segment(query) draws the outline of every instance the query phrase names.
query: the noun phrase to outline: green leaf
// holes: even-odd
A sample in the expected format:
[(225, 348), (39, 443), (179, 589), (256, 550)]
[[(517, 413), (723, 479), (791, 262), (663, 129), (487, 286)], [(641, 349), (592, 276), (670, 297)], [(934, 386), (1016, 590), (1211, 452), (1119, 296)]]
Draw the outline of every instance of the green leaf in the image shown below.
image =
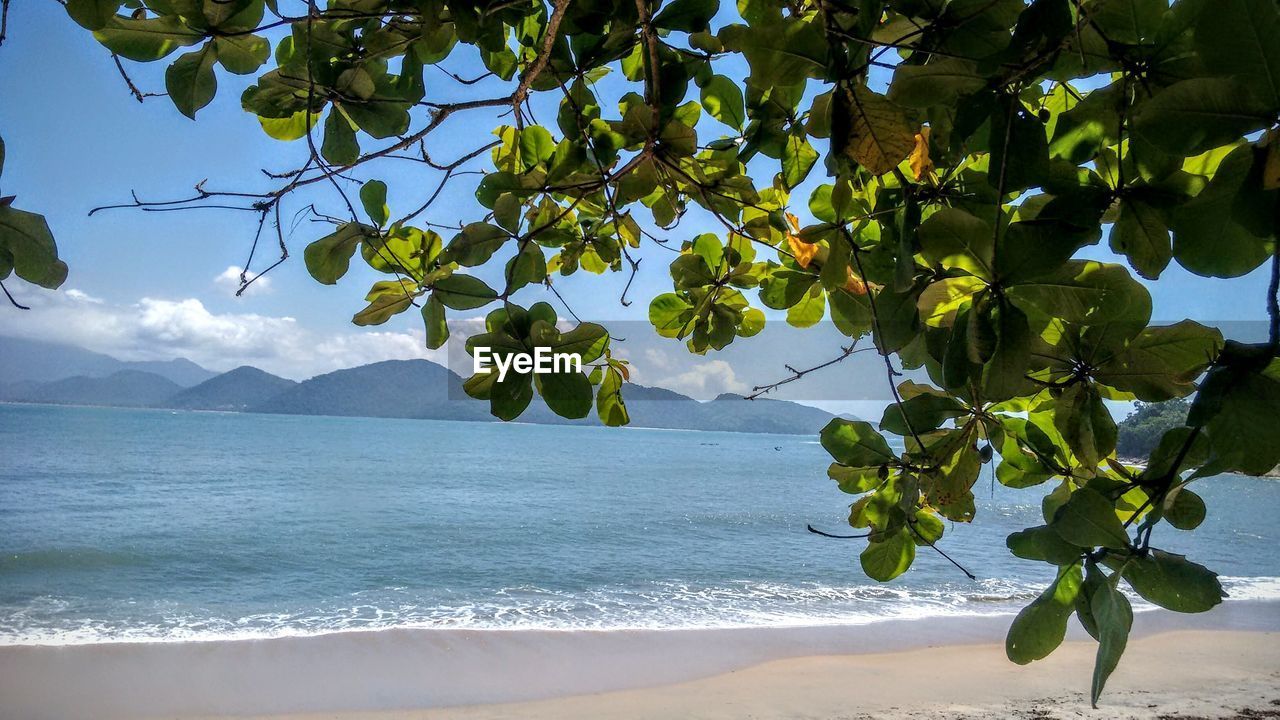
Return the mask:
[(823, 429), (820, 436), (822, 445), (833, 458), (842, 464), (853, 467), (866, 467), (883, 465), (895, 461), (896, 458), (885, 439), (869, 423), (862, 421), (851, 421), (839, 418), (830, 421)]
[(568, 332), (560, 333), (552, 327), (550, 329), (555, 332), (555, 338), (547, 344), (554, 352), (575, 354), (579, 355), (584, 363), (592, 362), (600, 358), (609, 343), (609, 334), (604, 327), (595, 323), (585, 322), (578, 325)]
[(66, 11), (76, 23), (89, 30), (98, 30), (106, 27), (119, 10), (122, 0), (68, 0), (66, 4)]
[(520, 250), (508, 263), (508, 269), (506, 274), (509, 284), (509, 291), (513, 292), (531, 283), (540, 283), (546, 278), (547, 272), (546, 259), (541, 247), (535, 242), (527, 241)]
[(1126, 647), (1133, 620), (1132, 610), (1129, 601), (1114, 585), (1120, 578), (1115, 577), (1099, 585), (1090, 597), (1090, 611), (1096, 626), (1099, 645), (1096, 656), (1091, 689), (1091, 703), (1094, 709), (1108, 679), (1116, 667)]
[(177, 109), (188, 118), (195, 119), (196, 112), (207, 105), (216, 94), (217, 85), (214, 65), (218, 58), (214, 43), (208, 42), (199, 50), (184, 54), (171, 64), (166, 71), (165, 78), (167, 92)]
[(1213, 368), (1203, 380), (1187, 421), (1192, 425), (1204, 424), (1210, 440), (1212, 463), (1222, 468), (1219, 472), (1231, 469), (1253, 475), (1262, 475), (1280, 464), (1280, 423), (1276, 422), (1276, 408), (1280, 407), (1280, 359), (1273, 359), (1262, 367), (1227, 365)]
[(919, 433), (939, 428), (945, 421), (959, 417), (967, 413), (963, 404), (957, 399), (947, 394), (935, 391), (921, 393), (907, 398), (901, 403), (892, 403), (885, 408), (880, 425), (881, 430), (905, 437), (913, 431)]
[(1162, 214), (1149, 204), (1137, 199), (1124, 198), (1120, 204), (1119, 217), (1111, 233), (1110, 244), (1112, 250), (1127, 257), (1132, 267), (1142, 276), (1149, 279), (1157, 279), (1172, 257), (1169, 231)]
[(942, 518), (929, 511), (923, 509), (916, 512), (913, 518), (909, 519), (909, 527), (914, 544), (918, 546), (929, 546), (939, 541), (944, 534), (945, 528)]
[(1129, 45), (1152, 44), (1168, 6), (1167, 0), (1101, 0), (1094, 4), (1090, 11), (1089, 19), (1108, 40)]
[(452, 239), (445, 251), (450, 259), (464, 266), (472, 267), (484, 264), (510, 237), (508, 232), (499, 227), (485, 223), (472, 223), (465, 226), (460, 233)]
[(1096, 563), (1090, 560), (1086, 561), (1084, 579), (1076, 598), (1075, 603), (1076, 615), (1082, 626), (1090, 636), (1096, 640), (1100, 639), (1100, 634), (1097, 621), (1094, 617), (1092, 609), (1092, 597), (1101, 590), (1102, 586), (1107, 583), (1107, 577)]
[(344, 166), (353, 164), (359, 157), (359, 147), (356, 137), (355, 129), (336, 104), (330, 110), (325, 121), (323, 142), (321, 148), (321, 154), (325, 161), (333, 165)]
[(818, 158), (818, 153), (809, 143), (805, 136), (794, 134), (789, 136), (783, 148), (782, 166), (784, 183), (787, 188), (793, 188), (799, 185), (808, 175)]
[(919, 316), (927, 327), (951, 327), (955, 321), (958, 314), (972, 303), (974, 296), (987, 290), (987, 283), (980, 278), (971, 276), (959, 276), (945, 278), (926, 287), (917, 300)]
[(1248, 89), (1237, 80), (1225, 78), (1194, 78), (1176, 83), (1162, 90), (1140, 107), (1134, 119), (1134, 129), (1159, 149), (1181, 156), (1194, 155), (1230, 142), (1245, 134), (1265, 127), (1269, 114), (1267, 106), (1256, 99)]
[(938, 57), (923, 65), (898, 64), (888, 94), (889, 99), (905, 107), (922, 108), (937, 106), (954, 107), (960, 98), (978, 92), (987, 86), (988, 79), (978, 71), (976, 63), (959, 59)]
[(480, 279), (470, 275), (460, 274), (452, 274), (435, 282), (433, 286), (433, 297), (437, 298), (444, 306), (456, 310), (466, 310), (481, 307), (498, 298), (497, 292)]
[(395, 226), (379, 237), (367, 237), (361, 249), (362, 258), (375, 270), (389, 274), (402, 274), (421, 281), (430, 270), (434, 270), (441, 250), (441, 238), (433, 231), (426, 231), (410, 226)]
[(374, 79), (364, 67), (354, 67), (343, 71), (337, 78), (334, 89), (344, 97), (351, 100), (362, 101), (372, 98), (377, 90)]
[(359, 194), (364, 210), (374, 225), (380, 227), (386, 224), (389, 217), (389, 210), (386, 200), (387, 185), (383, 182), (378, 180), (371, 180), (366, 182), (361, 186)]
[(1093, 375), (1098, 381), (1122, 391), (1133, 393), (1139, 400), (1153, 402), (1188, 395), (1195, 389), (1195, 381), (1220, 352), (1223, 342), (1220, 330), (1205, 327), (1188, 319), (1173, 325), (1147, 328), (1128, 343), (1124, 350), (1098, 363)]
[(606, 426), (615, 427), (626, 425), (630, 420), (626, 407), (620, 392), (623, 381), (622, 373), (610, 366), (604, 373), (596, 398), (597, 413), (600, 419)]
[(365, 326), (382, 324), (395, 315), (406, 310), (411, 306), (415, 296), (416, 284), (412, 280), (378, 281), (365, 298), (370, 304), (351, 319), (355, 325)]
[(308, 245), (304, 252), (304, 260), (308, 271), (318, 282), (329, 285), (335, 284), (348, 270), (350, 261), (360, 243), (372, 230), (366, 226), (355, 223), (348, 223), (338, 227), (336, 231)]
[(664, 5), (661, 10), (651, 21), (654, 26), (668, 30), (676, 30), (691, 33), (701, 32), (708, 29), (710, 21), (715, 15), (719, 8), (719, 0), (673, 0)]
[(787, 313), (787, 321), (789, 325), (799, 328), (811, 327), (821, 321), (825, 311), (825, 301), (826, 295), (819, 283), (813, 283), (800, 301), (788, 308)]
[(701, 89), (701, 103), (707, 113), (717, 120), (740, 131), (746, 118), (743, 95), (738, 83), (723, 75), (714, 75)]
[(1196, 563), (1189, 561), (1183, 556), (1152, 549), (1147, 555), (1134, 557), (1125, 566), (1124, 577), (1141, 597), (1161, 607), (1178, 612), (1190, 613), (1205, 612), (1221, 602), (1224, 596), (1217, 574)]
[(549, 160), (555, 152), (556, 144), (549, 131), (542, 127), (534, 125), (525, 128), (519, 132), (518, 139), (522, 164), (522, 170), (528, 170)]
[(256, 72), (270, 57), (271, 45), (267, 39), (254, 35), (227, 35), (215, 37), (214, 41), (219, 62), (226, 70), (235, 74), (245, 75)]
[(371, 136), (379, 139), (388, 138), (404, 134), (408, 128), (410, 120), (407, 105), (389, 101), (385, 98), (375, 97), (365, 102), (344, 101), (342, 105), (348, 116), (359, 128)]
[(1173, 255), (1184, 268), (1200, 275), (1226, 278), (1244, 275), (1261, 265), (1270, 255), (1266, 242), (1241, 225), (1235, 215), (1236, 202), (1242, 196), (1251, 173), (1254, 161), (1253, 149), (1245, 145), (1237, 148), (1224, 158), (1209, 184), (1195, 197), (1178, 208), (1173, 217)]
[(203, 40), (204, 36), (188, 28), (173, 14), (157, 17), (138, 19), (115, 16), (102, 28), (94, 31), (94, 37), (112, 52), (126, 59), (142, 62), (157, 60), (170, 54), (179, 47), (192, 45)]
[(1113, 504), (1098, 492), (1089, 488), (1079, 488), (1071, 494), (1066, 503), (1058, 509), (1050, 526), (1065, 541), (1077, 547), (1088, 548), (1099, 546), (1117, 550), (1125, 550), (1129, 545), (1129, 538), (1116, 514)]
[(1074, 609), (1074, 603), (1082, 582), (1082, 575), (1078, 563), (1060, 569), (1056, 579), (1040, 596), (1018, 614), (1011, 626), (1006, 639), (1006, 655), (1013, 662), (1024, 665), (1047, 656), (1060, 645), (1065, 636), (1067, 622)]
[(1058, 532), (1048, 526), (1042, 525), (1013, 533), (1008, 536), (1006, 542), (1008, 548), (1015, 556), (1025, 559), (1046, 562), (1057, 565), (1067, 565), (1080, 561), (1082, 549), (1064, 540)]
[(534, 379), (539, 393), (553, 412), (562, 417), (573, 419), (585, 417), (592, 409), (592, 386), (586, 375), (580, 372), (558, 372), (554, 373), (535, 374)]
[(495, 382), (490, 393), (490, 411), (493, 416), (505, 421), (511, 421), (520, 416), (533, 400), (534, 392), (530, 375), (524, 375), (513, 372), (509, 372), (505, 380)]
[(1176, 528), (1183, 530), (1192, 530), (1199, 526), (1206, 517), (1207, 511), (1204, 501), (1200, 496), (1180, 485), (1166, 496), (1163, 509), (1163, 518)]
[(986, 280), (994, 280), (993, 229), (986, 223), (961, 209), (945, 208), (930, 216), (918, 227), (918, 236), (922, 253), (930, 262), (948, 269), (958, 269)]
[(673, 338), (680, 337), (693, 322), (693, 306), (677, 294), (673, 293), (665, 293), (654, 298), (651, 302), (649, 309), (649, 320), (659, 335), (663, 337)]
[(875, 292), (875, 344), (879, 351), (886, 354), (900, 350), (917, 337), (920, 324), (920, 316), (916, 307), (917, 296), (912, 292), (892, 292), (886, 289)]
[(424, 304), (421, 310), (426, 330), (426, 344), (429, 349), (437, 349), (445, 344), (449, 337), (450, 333), (446, 320), (446, 314), (444, 304), (432, 293)]
[(1041, 185), (1049, 174), (1049, 147), (1044, 124), (1016, 96), (1003, 97), (991, 118), (988, 145), (990, 149), (989, 166), (987, 181), (992, 188), (1003, 188), (1005, 193)]
[(1275, 2), (1268, 0), (1215, 0), (1198, 18), (1194, 30), (1196, 48), (1208, 71), (1216, 75), (1230, 76), (1245, 84), (1254, 95), (1272, 110), (1280, 109), (1280, 15)]
[(752, 84), (758, 87), (768, 87), (776, 85), (795, 85), (810, 76), (815, 76), (824, 69), (826, 62), (826, 46), (820, 22), (791, 19), (780, 19), (767, 27), (736, 24), (723, 28), (718, 35), (725, 48), (745, 56), (750, 67)]
[(11, 264), (13, 271), (22, 279), (48, 289), (57, 289), (65, 280), (68, 272), (66, 264), (59, 260), (55, 241), (44, 217), (7, 206), (0, 205), (0, 249), (11, 258), (5, 264)]
[(878, 539), (874, 536), (860, 555), (860, 563), (867, 576), (880, 582), (886, 582), (895, 578), (907, 570), (915, 559), (916, 546), (909, 529), (903, 527), (890, 535)]
[(849, 467), (833, 462), (828, 469), (828, 476), (836, 482), (841, 491), (851, 494), (859, 494), (864, 493), (874, 488), (885, 480), (880, 467)]
[(259, 116), (258, 120), (265, 133), (276, 140), (289, 141), (296, 140), (306, 136), (308, 132), (320, 120), (320, 114), (301, 110), (282, 118), (274, 118)]

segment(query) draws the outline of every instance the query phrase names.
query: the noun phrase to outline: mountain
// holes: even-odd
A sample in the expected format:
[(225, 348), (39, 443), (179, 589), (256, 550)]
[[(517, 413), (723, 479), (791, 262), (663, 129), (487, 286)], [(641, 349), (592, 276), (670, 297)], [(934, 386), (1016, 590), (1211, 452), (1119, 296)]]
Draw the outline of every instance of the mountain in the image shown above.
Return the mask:
[(491, 420), (486, 404), (472, 400), (462, 391), (462, 378), (440, 365), (424, 360), (394, 360), (376, 363), (317, 376), (294, 386), (263, 402), (248, 408), (252, 412), (287, 414), (351, 416), (463, 420)]
[(165, 406), (179, 409), (202, 410), (243, 411), (277, 396), (296, 385), (295, 381), (279, 377), (250, 366), (242, 366), (181, 391), (165, 401)]
[(163, 406), (170, 397), (182, 390), (181, 386), (166, 378), (156, 374), (131, 369), (119, 371), (105, 377), (72, 377), (41, 384), (9, 399), (21, 402), (56, 404), (95, 405), (121, 407), (150, 407)]
[[(259, 404), (250, 406), (249, 411), (285, 414), (359, 416), (478, 421), (493, 421), (486, 402), (470, 399), (462, 389), (462, 378), (448, 369), (426, 360), (381, 362), (319, 376), (298, 384)], [(667, 389), (628, 384), (622, 390), (632, 420), (631, 427), (793, 434), (814, 434), (835, 416), (815, 408), (781, 400), (747, 400), (737, 395), (722, 395), (711, 402), (701, 402)], [(598, 425), (594, 414), (582, 419), (565, 419), (556, 415), (537, 397), (518, 421), (535, 424)]]
[(150, 373), (164, 377), (182, 387), (190, 387), (212, 378), (217, 374), (185, 359), (129, 362), (73, 346), (9, 337), (0, 337), (0, 380), (7, 384), (26, 382), (44, 383), (75, 377), (104, 378), (122, 370), (135, 370)]
[[(426, 360), (386, 361), (328, 373), (297, 383), (245, 365), (218, 376), (188, 361), (128, 363), (82, 349), (10, 338), (0, 340), (0, 376), (0, 401), (255, 412), (260, 413), (478, 421), (493, 422), (487, 402), (471, 399), (462, 389), (463, 379), (451, 370)], [(627, 383), (622, 392), (634, 427), (788, 434), (815, 434), (834, 416), (819, 409), (782, 400), (762, 399), (751, 401), (729, 393), (705, 403), (670, 390)], [(594, 415), (579, 419), (565, 419), (554, 414), (537, 396), (518, 421), (538, 424), (599, 425)], [(80, 374), (67, 378), (64, 374), (78, 370)]]
[(705, 412), (710, 416), (710, 424), (718, 429), (736, 432), (747, 432), (789, 434), (817, 434), (835, 415), (817, 408), (784, 400), (759, 398), (747, 401), (742, 395), (722, 394), (710, 402), (702, 404)]

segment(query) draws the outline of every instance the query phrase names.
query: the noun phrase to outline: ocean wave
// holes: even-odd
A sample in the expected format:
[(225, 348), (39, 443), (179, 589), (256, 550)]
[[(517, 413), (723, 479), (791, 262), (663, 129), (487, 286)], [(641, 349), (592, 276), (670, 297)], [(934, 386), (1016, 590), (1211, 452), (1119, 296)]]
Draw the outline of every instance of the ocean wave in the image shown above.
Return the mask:
[[(1043, 588), (1037, 585), (1002, 579), (990, 579), (971, 584), (925, 589), (886, 585), (828, 586), (823, 585), (743, 582), (707, 587), (678, 582), (655, 582), (633, 587), (604, 586), (583, 591), (558, 590), (529, 585), (502, 588), (481, 598), (418, 598), (406, 587), (356, 593), (342, 602), (304, 611), (253, 613), (231, 619), (171, 608), (146, 608), (133, 601), (119, 619), (86, 619), (74, 602), (45, 596), (21, 608), (0, 607), (0, 645), (61, 645), (118, 642), (190, 641), (273, 638), (396, 628), (476, 630), (673, 630), (864, 625), (877, 622), (951, 616), (1013, 615)], [(1222, 577), (1230, 600), (1280, 600), (1280, 577)], [(1135, 611), (1151, 610), (1155, 607), (1135, 597)]]

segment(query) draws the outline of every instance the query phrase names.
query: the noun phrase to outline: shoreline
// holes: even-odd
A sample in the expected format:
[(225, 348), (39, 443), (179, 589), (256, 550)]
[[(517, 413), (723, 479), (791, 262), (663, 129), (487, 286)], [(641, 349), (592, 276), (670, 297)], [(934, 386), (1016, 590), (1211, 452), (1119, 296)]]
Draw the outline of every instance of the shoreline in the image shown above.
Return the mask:
[[(770, 664), (866, 667), (872, 657), (893, 657), (890, 668), (912, 653), (940, 653), (948, 657), (982, 656), (982, 674), (965, 661), (938, 673), (937, 682), (966, 684), (1007, 669), (1018, 688), (1026, 670), (1005, 661), (1001, 644), (1010, 619), (1008, 615), (895, 620), (862, 625), (704, 630), (455, 630), (387, 629), (255, 640), (0, 647), (0, 718), (200, 718), (229, 716), (402, 717), (458, 717), (453, 711), (433, 716), (439, 709), (564, 703), (603, 694), (648, 693), (655, 703), (667, 694), (651, 689), (721, 682)], [(1252, 658), (1275, 689), (1280, 682), (1280, 602), (1240, 600), (1198, 617), (1153, 610), (1135, 616), (1135, 647), (1146, 639), (1190, 633), (1200, 637), (1168, 656), (1174, 665), (1205, 652)], [(1088, 670), (1060, 673), (1051, 687), (1064, 692), (1088, 688)], [(1092, 658), (1093, 644), (1078, 643), (1066, 656)], [(909, 662), (902, 671), (904, 687), (915, 684)], [(510, 709), (492, 717), (537, 717)], [(1200, 671), (1217, 672), (1216, 661), (1206, 657)], [(1072, 628), (1068, 639), (1084, 638), (1080, 628)], [(580, 717), (598, 714), (588, 702)], [(1053, 657), (1031, 667), (1054, 665)], [(838, 684), (825, 690), (839, 696)]]

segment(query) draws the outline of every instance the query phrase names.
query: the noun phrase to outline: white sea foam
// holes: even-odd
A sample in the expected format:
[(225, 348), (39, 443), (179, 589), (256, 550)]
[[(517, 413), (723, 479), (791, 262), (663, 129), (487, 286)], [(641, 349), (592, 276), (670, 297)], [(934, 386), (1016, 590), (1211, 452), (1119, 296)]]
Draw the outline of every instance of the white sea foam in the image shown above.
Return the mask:
[[(356, 593), (345, 606), (305, 612), (258, 613), (235, 619), (201, 617), (180, 613), (165, 614), (162, 621), (128, 623), (86, 619), (53, 628), (39, 618), (62, 603), (47, 597), (32, 604), (32, 609), (0, 613), (0, 645), (64, 645), (112, 642), (199, 641), (308, 636), (347, 631), (398, 628), (470, 630), (669, 630), (849, 626), (887, 621), (966, 616), (1013, 615), (1041, 590), (1037, 585), (988, 578), (964, 591), (911, 589), (887, 585), (837, 587), (746, 582), (714, 587), (698, 587), (683, 583), (655, 583), (639, 588), (604, 587), (578, 593), (528, 586), (505, 587), (482, 600), (434, 605), (387, 601), (386, 597), (372, 598), (376, 593)], [(1280, 600), (1280, 577), (1222, 577), (1230, 600)], [(1155, 609), (1152, 605), (1132, 595), (1136, 611)]]

